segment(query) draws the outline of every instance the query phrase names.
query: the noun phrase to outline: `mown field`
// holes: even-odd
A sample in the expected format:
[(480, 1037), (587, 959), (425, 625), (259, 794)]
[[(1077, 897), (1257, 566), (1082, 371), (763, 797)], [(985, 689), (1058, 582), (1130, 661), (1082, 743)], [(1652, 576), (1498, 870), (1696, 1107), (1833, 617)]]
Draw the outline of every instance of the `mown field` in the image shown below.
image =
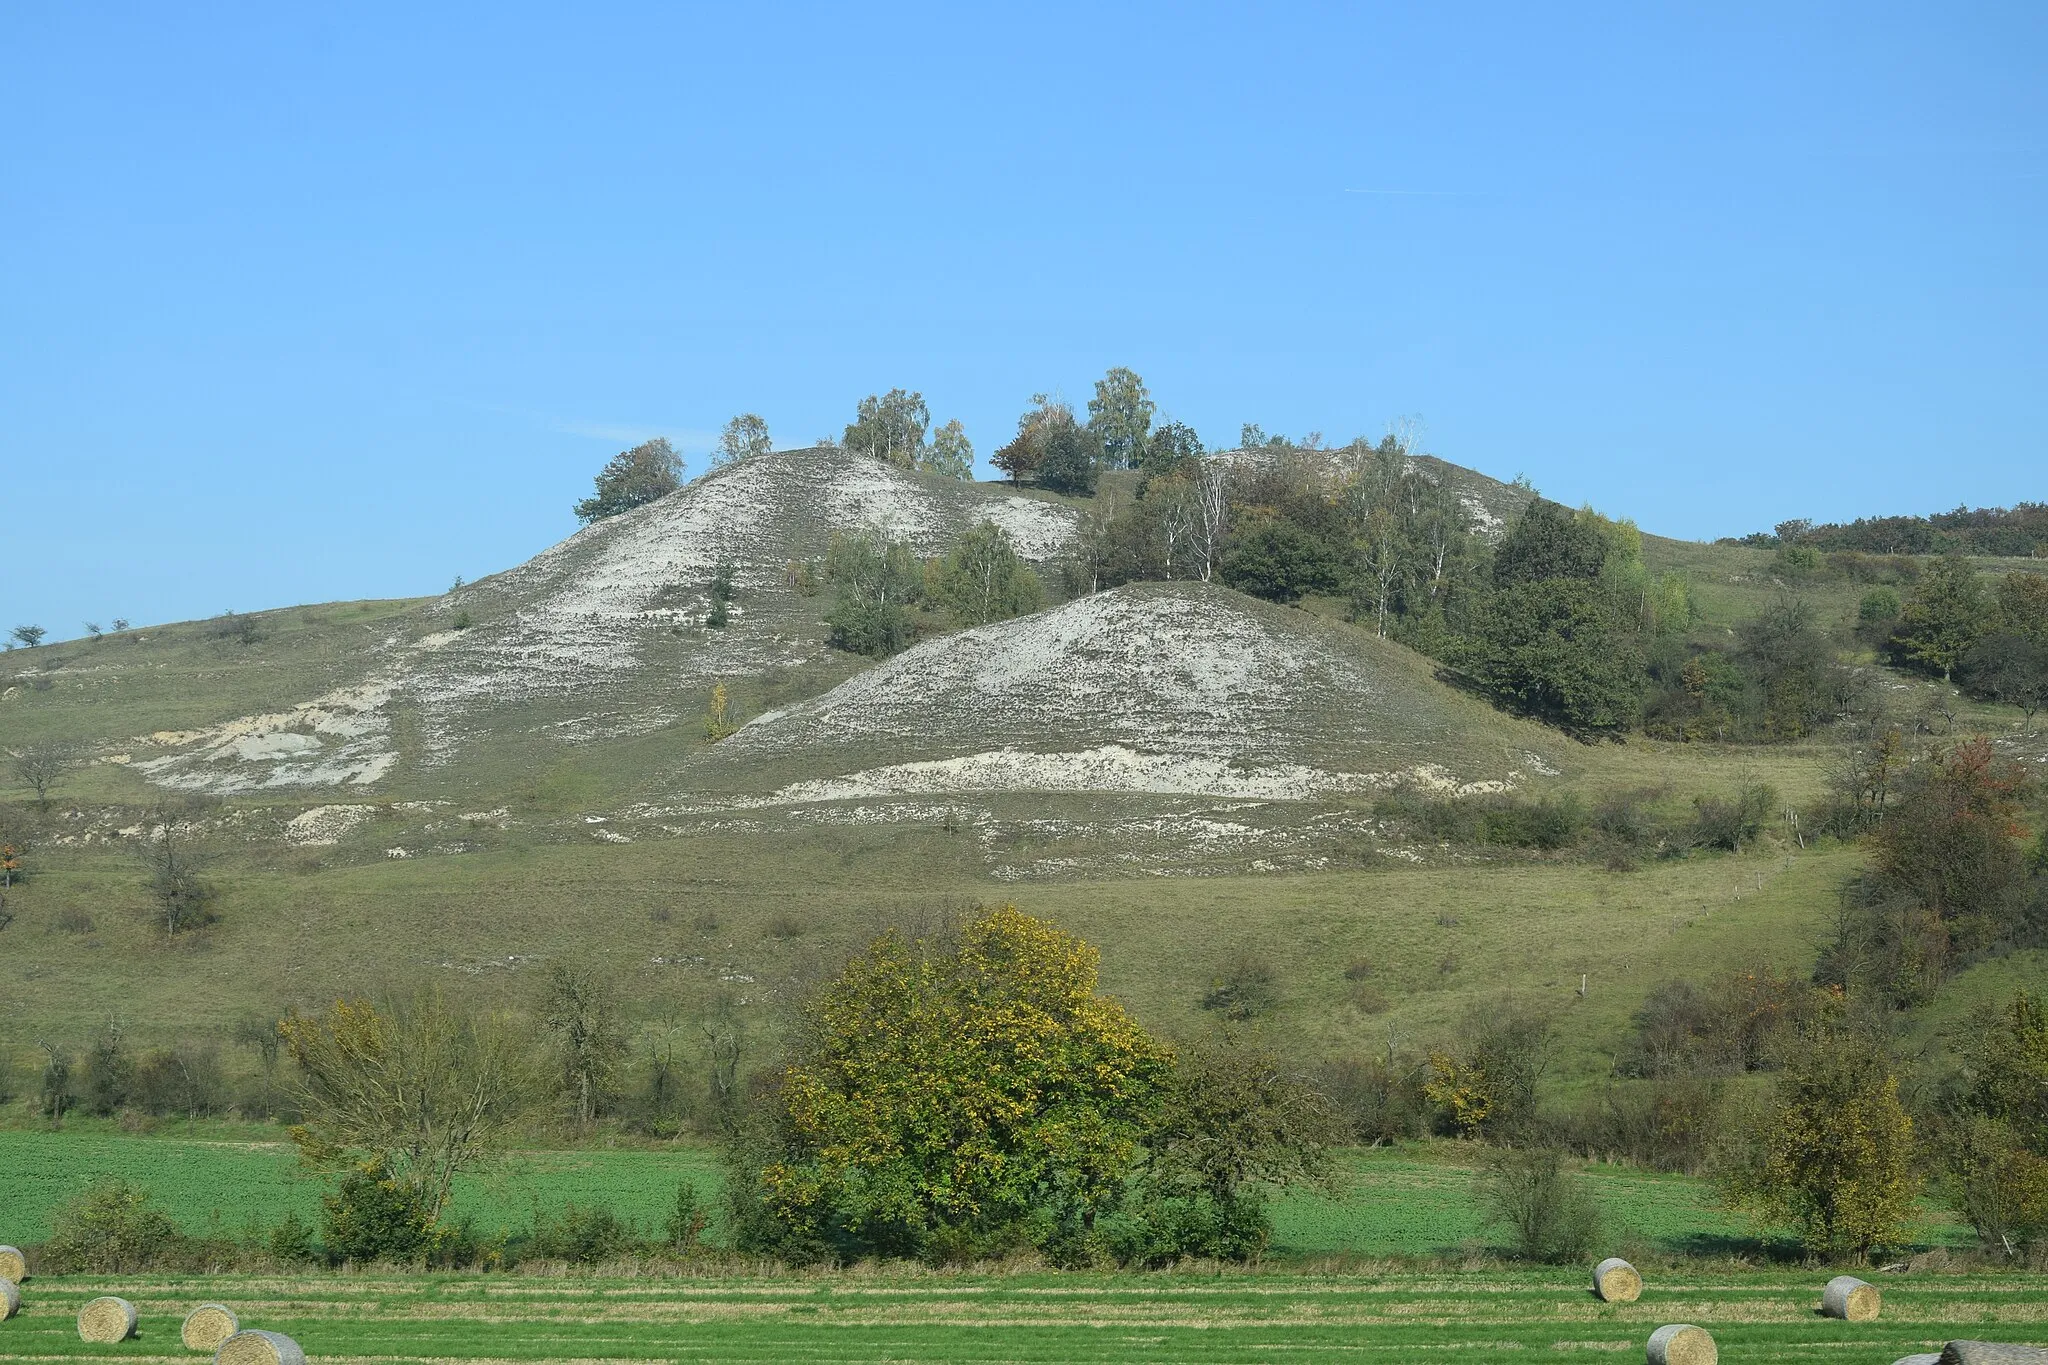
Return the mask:
[[(2048, 1300), (2037, 1277), (1911, 1273), (1884, 1277), (1885, 1313), (1877, 1323), (1845, 1324), (1817, 1316), (1820, 1272), (1652, 1270), (1644, 1299), (1633, 1305), (1602, 1305), (1588, 1293), (1582, 1271), (1481, 1268), (1421, 1274), (1363, 1266), (1345, 1272), (998, 1276), (896, 1270), (615, 1279), (597, 1278), (340, 1276), (71, 1279), (30, 1283), (23, 1315), (0, 1326), (0, 1360), (100, 1359), (189, 1360), (176, 1338), (180, 1316), (201, 1301), (226, 1302), (249, 1324), (289, 1333), (319, 1362), (498, 1361), (941, 1362), (1277, 1362), (1453, 1360), (1469, 1365), (1549, 1359), (1640, 1359), (1645, 1339), (1662, 1322), (1696, 1322), (1716, 1335), (1723, 1361), (1882, 1365), (1962, 1336), (2048, 1344)], [(119, 1291), (141, 1308), (140, 1338), (114, 1348), (82, 1345), (71, 1319), (89, 1296)]]
[[(0, 1170), (7, 1172), (5, 1202), (0, 1204), (0, 1242), (27, 1243), (47, 1237), (52, 1213), (102, 1175), (138, 1183), (186, 1232), (240, 1234), (253, 1227), (267, 1230), (291, 1210), (317, 1226), (322, 1180), (299, 1167), (292, 1147), (274, 1130), (212, 1124), (180, 1136), (136, 1136), (107, 1132), (0, 1130)], [(1473, 1195), (1475, 1150), (1453, 1141), (1344, 1152), (1335, 1193), (1287, 1192), (1274, 1203), (1277, 1258), (1297, 1260), (1319, 1256), (1432, 1257), (1482, 1251), (1491, 1238)], [(606, 1205), (652, 1236), (673, 1204), (678, 1184), (688, 1180), (715, 1209), (719, 1175), (715, 1155), (702, 1147), (668, 1147), (521, 1151), (458, 1185), (453, 1217), (472, 1219), (484, 1235), (530, 1228), (537, 1212), (557, 1215), (565, 1204)], [(1754, 1232), (1742, 1219), (1718, 1206), (1712, 1189), (1702, 1180), (1595, 1162), (1584, 1168), (1604, 1212), (1611, 1244), (1661, 1253), (1755, 1252)], [(1971, 1234), (1930, 1203), (1915, 1236), (1921, 1245), (1963, 1245)], [(723, 1231), (715, 1220), (706, 1237), (717, 1244)]]

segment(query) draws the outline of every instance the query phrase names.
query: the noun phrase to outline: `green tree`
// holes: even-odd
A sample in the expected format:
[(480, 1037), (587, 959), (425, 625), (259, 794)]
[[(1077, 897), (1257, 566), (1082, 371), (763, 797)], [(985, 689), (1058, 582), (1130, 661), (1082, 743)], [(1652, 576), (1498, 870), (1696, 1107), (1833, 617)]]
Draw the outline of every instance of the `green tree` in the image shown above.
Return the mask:
[(1962, 1063), (1957, 1091), (1934, 1142), (1943, 1168), (1945, 1190), (1953, 1207), (1973, 1224), (1983, 1242), (2012, 1256), (2048, 1244), (2048, 1013), (2041, 998), (2022, 989), (1999, 1010), (1981, 1009), (1955, 1034)]
[(665, 437), (657, 437), (618, 454), (595, 477), (595, 495), (574, 505), (574, 513), (585, 525), (625, 512), (675, 491), (681, 486), (682, 460)]
[(973, 476), (974, 448), (959, 420), (954, 418), (933, 432), (931, 444), (921, 459), (920, 467), (929, 473), (970, 481)]
[(1143, 464), (1147, 440), (1156, 406), (1151, 399), (1141, 378), (1129, 368), (1114, 367), (1095, 383), (1094, 396), (1088, 401), (1089, 425), (1101, 447), (1103, 461), (1112, 466), (1136, 467)]
[(24, 647), (37, 648), (48, 632), (41, 625), (24, 624), (15, 626), (10, 632), (10, 649), (15, 641)]
[(885, 657), (906, 648), (916, 633), (912, 608), (922, 599), (924, 575), (907, 542), (892, 541), (878, 531), (835, 534), (828, 546), (824, 575), (835, 591), (824, 617), (834, 646), (873, 657)]
[(1531, 500), (1510, 528), (1494, 555), (1495, 584), (1506, 586), (1557, 579), (1598, 580), (1613, 546), (1596, 520), (1582, 517), (1557, 503), (1539, 497)]
[(760, 1206), (771, 1226), (848, 1256), (881, 1253), (953, 1258), (1027, 1242), (1047, 1247), (1084, 1236), (1099, 1215), (1119, 1205), (1171, 1067), (1170, 1055), (1117, 1004), (1097, 994), (1097, 954), (1086, 944), (1010, 907), (983, 911), (953, 939), (883, 934), (818, 993), (773, 1105), (773, 1151), (756, 1176)]
[(2034, 715), (2048, 704), (2048, 575), (2015, 570), (2004, 575), (1999, 582), (1989, 630), (1972, 644), (1962, 661), (1961, 677), (1974, 694), (2020, 708), (2024, 714), (2023, 728), (2030, 730)]
[(1342, 564), (1339, 552), (1326, 540), (1289, 518), (1267, 514), (1243, 518), (1232, 531), (1219, 556), (1222, 582), (1245, 593), (1279, 602), (1293, 602), (1305, 594), (1332, 592), (1341, 580)]
[(977, 626), (1035, 611), (1043, 604), (1043, 588), (1036, 574), (1016, 552), (1008, 534), (986, 520), (963, 534), (937, 569), (937, 595), (963, 626)]
[(845, 448), (854, 453), (889, 462), (903, 468), (915, 468), (923, 454), (930, 415), (921, 393), (896, 388), (883, 395), (870, 395), (858, 404), (856, 421), (846, 427), (843, 442)]
[(1739, 1147), (1723, 1170), (1723, 1188), (1730, 1201), (1769, 1223), (1788, 1223), (1795, 1227), (1806, 1250), (1819, 1256), (1864, 1256), (1903, 1244), (1919, 1185), (1912, 1169), (1914, 1124), (1899, 1098), (1898, 1080), (1881, 1048), (1864, 1036), (1836, 1025), (1812, 1030), (1791, 1052), (1766, 1111), (1753, 1123), (1740, 1125)]
[(1592, 731), (1622, 729), (1632, 722), (1639, 708), (1644, 666), (1641, 651), (1606, 589), (1582, 578), (1556, 577), (1533, 581), (1514, 581), (1494, 594), (1479, 612), (1473, 637), (1463, 651), (1466, 671), (1478, 684), (1500, 700), (1536, 716), (1578, 729)]
[(1925, 570), (1905, 604), (1892, 637), (1892, 648), (1898, 656), (1948, 680), (1989, 625), (1991, 613), (1980, 576), (1963, 555), (1953, 552), (1942, 556)]
[(714, 463), (721, 465), (743, 459), (770, 453), (773, 449), (767, 422), (757, 414), (747, 413), (733, 417), (723, 428), (718, 448), (714, 455)]
[(1028, 472), (1041, 487), (1073, 495), (1091, 495), (1095, 490), (1103, 451), (1094, 432), (1078, 423), (1070, 405), (1043, 394), (1033, 395), (1032, 406), (1019, 419), (1017, 437), (997, 452), (993, 462), (1018, 484)]
[(1152, 475), (1169, 474), (1189, 461), (1201, 459), (1206, 452), (1202, 442), (1192, 427), (1176, 421), (1167, 423), (1151, 433), (1143, 442), (1139, 459), (1140, 468)]

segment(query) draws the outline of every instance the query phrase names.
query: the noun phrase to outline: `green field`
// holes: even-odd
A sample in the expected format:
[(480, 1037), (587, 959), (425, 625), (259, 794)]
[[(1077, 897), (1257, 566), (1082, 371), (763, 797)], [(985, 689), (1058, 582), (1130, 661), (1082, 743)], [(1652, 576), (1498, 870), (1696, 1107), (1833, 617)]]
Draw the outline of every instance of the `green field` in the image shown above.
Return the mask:
[[(322, 1180), (300, 1169), (292, 1148), (273, 1131), (219, 1125), (176, 1136), (134, 1136), (111, 1132), (0, 1130), (0, 1169), (9, 1172), (0, 1241), (24, 1244), (48, 1237), (51, 1213), (101, 1175), (119, 1176), (142, 1186), (187, 1232), (239, 1234), (252, 1227), (267, 1229), (290, 1211), (317, 1225)], [(1275, 1256), (1293, 1260), (1333, 1255), (1375, 1258), (1455, 1256), (1484, 1250), (1489, 1237), (1472, 1196), (1474, 1148), (1453, 1141), (1343, 1153), (1341, 1179), (1335, 1193), (1287, 1192), (1274, 1202)], [(672, 1206), (678, 1182), (689, 1180), (713, 1207), (719, 1178), (715, 1155), (702, 1147), (674, 1147), (522, 1151), (510, 1154), (492, 1170), (459, 1182), (453, 1216), (472, 1218), (484, 1235), (529, 1228), (536, 1212), (554, 1213), (567, 1203), (608, 1205), (652, 1236)], [(1584, 1168), (1607, 1217), (1612, 1242), (1637, 1244), (1667, 1254), (1756, 1249), (1746, 1222), (1718, 1206), (1705, 1181), (1592, 1162)], [(1962, 1245), (1971, 1235), (1929, 1206), (1916, 1236), (1925, 1245)], [(715, 1221), (707, 1235), (716, 1244), (722, 1231)]]
[[(202, 1301), (225, 1302), (248, 1324), (289, 1333), (319, 1362), (611, 1360), (810, 1362), (1209, 1362), (1453, 1360), (1475, 1364), (1543, 1359), (1640, 1359), (1644, 1340), (1662, 1322), (1695, 1322), (1715, 1334), (1723, 1361), (1883, 1365), (1956, 1336), (2048, 1343), (2048, 1300), (2037, 1277), (1913, 1273), (1883, 1277), (1885, 1313), (1878, 1323), (1846, 1324), (1816, 1315), (1822, 1272), (1649, 1270), (1645, 1298), (1633, 1305), (1601, 1305), (1588, 1292), (1583, 1271), (1476, 1268), (1422, 1274), (1362, 1266), (1348, 1273), (1164, 1273), (1141, 1276), (935, 1273), (894, 1269), (735, 1276), (725, 1273), (622, 1279), (350, 1275), (32, 1280), (21, 1317), (0, 1325), (0, 1360), (98, 1359), (193, 1360), (177, 1344), (178, 1318)], [(82, 1345), (71, 1318), (89, 1296), (118, 1291), (141, 1309), (141, 1338), (114, 1348)]]

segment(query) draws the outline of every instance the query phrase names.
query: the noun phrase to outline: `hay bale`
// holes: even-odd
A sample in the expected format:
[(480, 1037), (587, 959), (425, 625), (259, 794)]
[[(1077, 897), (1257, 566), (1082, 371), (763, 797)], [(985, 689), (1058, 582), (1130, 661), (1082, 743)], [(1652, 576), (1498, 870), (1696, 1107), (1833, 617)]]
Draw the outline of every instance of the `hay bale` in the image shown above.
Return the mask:
[(187, 1349), (211, 1353), (218, 1351), (222, 1344), (239, 1330), (238, 1318), (230, 1309), (218, 1304), (203, 1304), (190, 1312), (184, 1319), (181, 1330), (181, 1340)]
[(1881, 1295), (1875, 1287), (1855, 1277), (1845, 1275), (1832, 1278), (1824, 1288), (1821, 1311), (1826, 1316), (1846, 1321), (1859, 1322), (1873, 1321), (1878, 1318), (1881, 1307)]
[(131, 1302), (115, 1296), (103, 1296), (90, 1301), (78, 1312), (77, 1329), (82, 1341), (98, 1344), (111, 1344), (123, 1341), (134, 1335), (137, 1323), (137, 1310)]
[(1894, 1363), (1894, 1365), (1939, 1365), (1941, 1358), (1940, 1353), (1921, 1353), (1904, 1357)]
[(257, 1330), (242, 1330), (229, 1337), (221, 1346), (215, 1357), (215, 1365), (305, 1365), (306, 1359), (299, 1345), (291, 1338), (279, 1333)]
[(14, 1317), (19, 1311), (20, 1305), (20, 1292), (18, 1286), (10, 1279), (0, 1277), (0, 1322)]
[(19, 1284), (27, 1279), (27, 1264), (24, 1254), (16, 1248), (8, 1245), (0, 1245), (0, 1278)]
[(1711, 1335), (1699, 1327), (1687, 1324), (1673, 1324), (1660, 1327), (1648, 1339), (1646, 1355), (1648, 1365), (1717, 1365), (1718, 1352)]
[(2048, 1350), (2024, 1345), (1966, 1340), (1949, 1341), (1938, 1358), (1940, 1365), (2048, 1365)]
[(1629, 1262), (1617, 1257), (1610, 1257), (1599, 1263), (1593, 1271), (1593, 1291), (1604, 1302), (1621, 1303), (1635, 1302), (1640, 1296), (1643, 1286), (1640, 1274)]

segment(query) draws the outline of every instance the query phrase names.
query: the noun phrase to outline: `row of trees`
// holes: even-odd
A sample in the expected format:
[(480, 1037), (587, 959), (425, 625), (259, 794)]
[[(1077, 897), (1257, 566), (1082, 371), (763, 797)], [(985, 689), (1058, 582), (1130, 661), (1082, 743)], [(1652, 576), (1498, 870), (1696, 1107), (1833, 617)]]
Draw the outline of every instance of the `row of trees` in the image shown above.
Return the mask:
[(1997, 577), (1995, 587), (1960, 554), (1950, 553), (1929, 564), (1903, 600), (1886, 589), (1875, 590), (1862, 601), (1861, 620), (1882, 632), (1881, 646), (1895, 663), (1957, 682), (1973, 694), (2022, 708), (2030, 725), (2034, 714), (2048, 703), (2048, 574), (2016, 569)]
[(1774, 549), (1801, 546), (1824, 553), (1850, 552), (1889, 555), (1935, 555), (1957, 552), (1979, 555), (2039, 557), (2048, 553), (2048, 504), (2021, 502), (2011, 508), (1959, 508), (1935, 515), (1860, 518), (1851, 523), (1816, 524), (1800, 518), (1779, 523), (1772, 532), (1754, 534), (1727, 542)]

